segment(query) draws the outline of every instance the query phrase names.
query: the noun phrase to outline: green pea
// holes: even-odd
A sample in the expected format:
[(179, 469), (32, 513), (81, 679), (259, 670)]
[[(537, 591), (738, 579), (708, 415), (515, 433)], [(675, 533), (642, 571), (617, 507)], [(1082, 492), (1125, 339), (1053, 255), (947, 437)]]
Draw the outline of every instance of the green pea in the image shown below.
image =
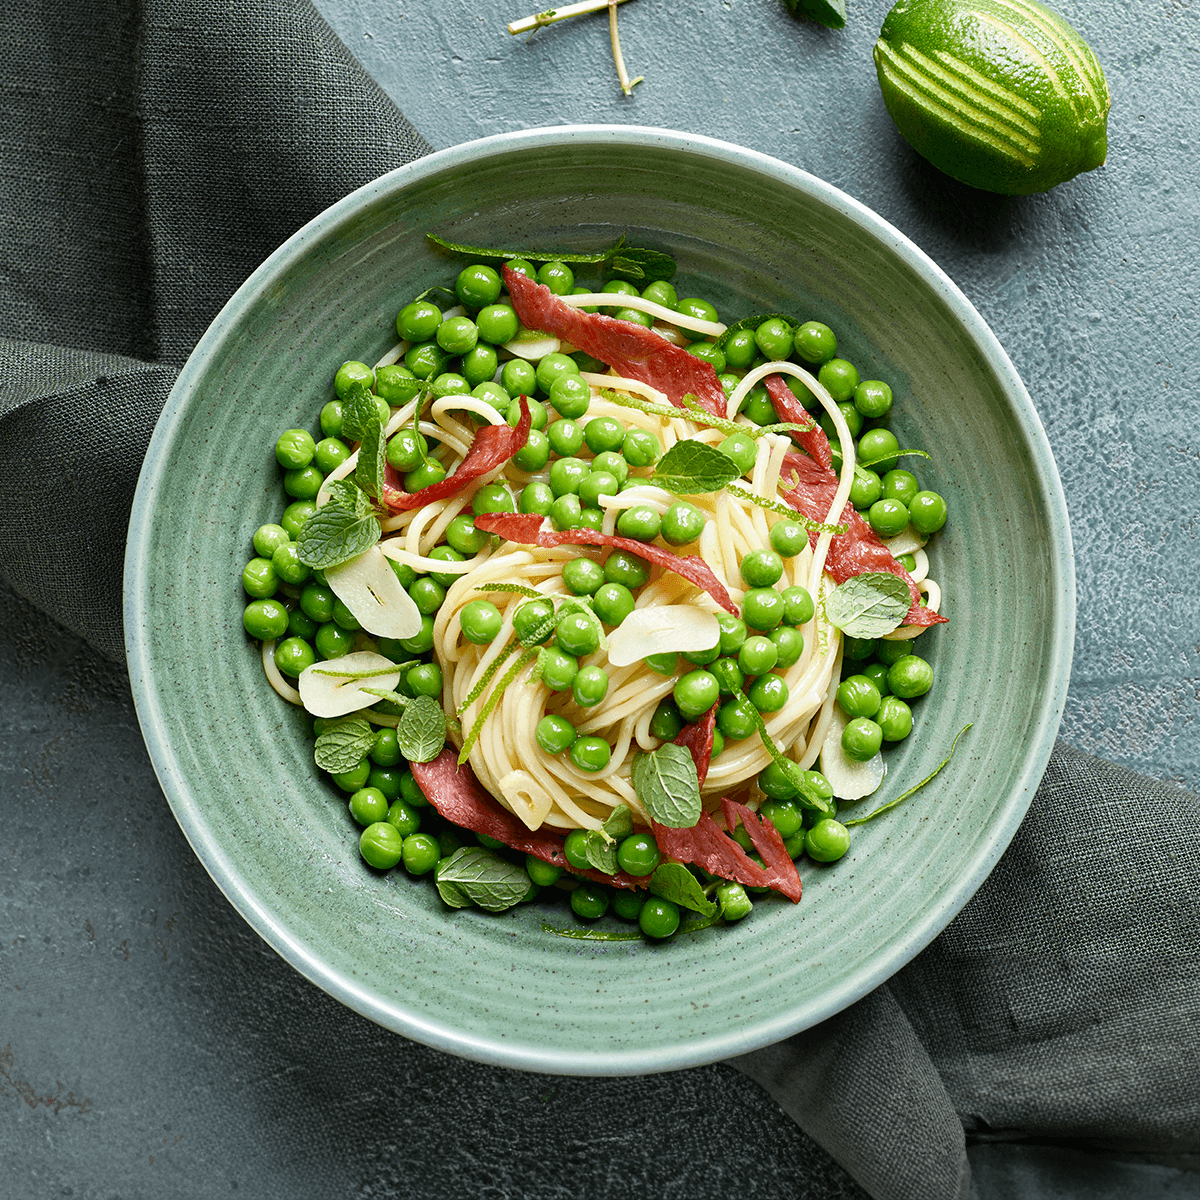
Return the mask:
[(846, 660), (857, 662), (870, 658), (875, 651), (876, 644), (874, 639), (857, 638), (848, 636), (843, 639), (843, 655)]
[(606, 451), (617, 451), (622, 447), (626, 433), (625, 425), (613, 418), (607, 417), (597, 417), (588, 421), (584, 427), (584, 440), (590, 450), (596, 455)]
[(561, 458), (574, 458), (582, 447), (584, 442), (583, 430), (574, 420), (562, 418), (547, 426), (546, 433), (551, 451)]
[(759, 352), (754, 330), (742, 329), (728, 334), (725, 339), (724, 350), (728, 368), (743, 370), (751, 366)]
[(649, 581), (650, 569), (648, 563), (640, 557), (628, 551), (618, 549), (613, 551), (604, 563), (605, 582), (621, 583), (632, 591), (644, 586)]
[(302, 589), (299, 600), (301, 608), (305, 614), (318, 623), (324, 623), (332, 620), (335, 596), (331, 589), (314, 583), (310, 583)]
[(867, 761), (879, 752), (882, 740), (882, 733), (880, 727), (874, 720), (864, 717), (856, 717), (847, 722), (842, 734), (841, 741), (843, 750), (848, 757), (857, 761)]
[(869, 419), (878, 419), (886, 415), (892, 406), (893, 394), (889, 385), (881, 381), (867, 380), (859, 383), (854, 390), (853, 399), (855, 406), (862, 415)]
[(481, 308), (496, 301), (502, 288), (502, 280), (500, 274), (492, 267), (481, 264), (471, 264), (461, 270), (455, 282), (455, 293), (464, 306), (472, 308)]
[(911, 653), (912, 645), (911, 640), (905, 639), (892, 639), (882, 638), (872, 645), (872, 651), (879, 662), (889, 667), (901, 658)]
[(369, 757), (374, 764), (383, 767), (392, 767), (400, 762), (401, 757), (395, 731), (386, 727), (381, 727), (376, 733), (374, 746), (369, 753)]
[(818, 382), (824, 386), (836, 403), (850, 402), (860, 381), (859, 373), (852, 363), (844, 359), (835, 357), (823, 363), (818, 372)]
[(442, 320), (442, 315), (437, 306), (426, 300), (417, 300), (406, 305), (399, 311), (396, 321), (397, 334), (403, 340), (416, 343), (429, 341), (434, 335)]
[(500, 632), (503, 618), (497, 606), (489, 600), (476, 600), (464, 605), (460, 613), (460, 627), (464, 637), (473, 644), (481, 645), (490, 644)]
[[(526, 403), (530, 416), (530, 430), (541, 431), (547, 426), (548, 416), (545, 406), (538, 401), (526, 398)], [(505, 415), (506, 423), (515, 429), (521, 420), (520, 402), (519, 398), (511, 401)]]
[(448, 371), (440, 374), (434, 379), (432, 386), (438, 396), (469, 395), (472, 386), (461, 373)]
[(794, 625), (785, 624), (778, 627), (769, 634), (770, 640), (774, 643), (777, 653), (776, 666), (783, 669), (789, 668), (800, 660), (804, 647), (804, 637)]
[(747, 638), (739, 650), (737, 657), (737, 665), (746, 675), (757, 676), (771, 670), (776, 664), (778, 653), (777, 647), (767, 636), (755, 635)]
[(879, 690), (873, 681), (864, 674), (856, 674), (843, 679), (836, 692), (837, 703), (848, 716), (873, 718), (879, 710), (882, 698)]
[(650, 543), (657, 537), (661, 527), (661, 516), (656, 510), (648, 505), (634, 505), (620, 512), (616, 524), (616, 530), (619, 535)]
[(778, 711), (784, 707), (789, 697), (789, 691), (786, 681), (779, 675), (772, 673), (759, 675), (751, 684), (746, 694), (752, 705), (761, 713), (770, 713)]
[(753, 387), (743, 400), (740, 411), (744, 415), (755, 424), (760, 426), (772, 424), (778, 422), (779, 418), (777, 411), (765, 387), (761, 384)]
[(548, 393), (548, 402), (562, 418), (573, 421), (582, 418), (589, 408), (591, 399), (591, 388), (578, 374), (564, 371), (552, 380)]
[(883, 498), (895, 499), (901, 501), (908, 508), (919, 491), (919, 485), (915, 475), (905, 469), (895, 468), (884, 474), (881, 483), (881, 494)]
[(785, 602), (781, 593), (773, 587), (752, 587), (745, 592), (742, 605), (742, 615), (748, 627), (761, 631), (770, 631), (782, 622), (785, 609)]
[(327, 475), (344, 462), (349, 456), (351, 452), (349, 446), (338, 437), (327, 437), (316, 443), (314, 458), (314, 463), (318, 470)]
[(341, 657), (352, 650), (355, 638), (353, 632), (343, 629), (332, 620), (320, 625), (314, 637), (315, 651), (324, 659), (332, 659)]
[(299, 608), (293, 608), (288, 613), (288, 621), (287, 632), (291, 635), (302, 638), (311, 644), (319, 626)]
[(662, 452), (660, 440), (650, 431), (634, 428), (626, 431), (620, 451), (630, 467), (643, 467), (652, 466), (659, 458)]
[(537, 388), (536, 368), (530, 363), (520, 358), (514, 358), (507, 361), (501, 369), (500, 385), (513, 397), (523, 395), (532, 396)]
[(546, 649), (541, 656), (542, 680), (552, 691), (570, 691), (579, 668), (577, 660), (559, 647)]
[(319, 418), (319, 422), (322, 433), (325, 437), (340, 437), (342, 430), (342, 414), (343, 406), (340, 400), (335, 399), (328, 402), (322, 407)]
[(560, 865), (546, 862), (528, 853), (525, 857), (525, 869), (532, 882), (539, 887), (550, 887), (563, 875), (563, 869)]
[(609, 892), (601, 885), (590, 882), (584, 882), (571, 891), (569, 901), (572, 911), (582, 920), (597, 920), (605, 914), (609, 906)]
[(578, 611), (566, 611), (561, 614), (556, 622), (555, 637), (556, 646), (567, 654), (580, 657), (594, 653), (599, 647), (599, 633), (595, 623), (589, 615)]
[(752, 910), (753, 904), (742, 884), (734, 882), (726, 882), (717, 887), (716, 898), (719, 907), (721, 917), (727, 921), (734, 921), (742, 919)]
[(543, 264), (537, 271), (537, 281), (550, 289), (553, 294), (561, 296), (570, 294), (575, 284), (574, 272), (568, 265), (560, 261), (552, 261)]
[(933, 669), (926, 660), (913, 654), (906, 654), (890, 665), (888, 672), (888, 684), (892, 694), (904, 700), (915, 698), (925, 694), (930, 690), (933, 680)]
[(400, 779), (401, 773), (398, 769), (371, 766), (367, 780), (366, 786), (375, 787), (383, 793), (390, 803), (400, 797)]
[(661, 525), (661, 535), (669, 544), (677, 546), (688, 544), (698, 539), (706, 522), (704, 515), (698, 508), (686, 502), (681, 501), (672, 504), (663, 515)]
[(788, 322), (778, 317), (770, 317), (756, 328), (754, 336), (757, 347), (767, 360), (785, 360), (792, 354), (794, 342), (794, 332)]
[[(843, 402), (838, 404), (838, 409), (845, 421), (851, 438), (857, 438), (862, 430), (863, 419), (851, 402)], [(818, 423), (831, 442), (834, 455), (839, 460), (835, 464), (835, 469), (840, 468), (840, 437), (832, 418), (828, 412), (822, 411)]]
[(714, 663), (720, 657), (719, 640), (710, 647), (684, 652), (682, 656), (689, 663), (699, 666), (707, 666)]
[(915, 530), (922, 535), (929, 535), (943, 528), (947, 518), (947, 507), (945, 499), (938, 493), (925, 490), (915, 494), (910, 505), (910, 520)]
[(310, 465), (296, 470), (289, 470), (284, 473), (283, 483), (285, 492), (294, 499), (311, 501), (315, 499), (325, 477), (316, 466)]
[(403, 475), (404, 489), (411, 493), (420, 491), (426, 487), (440, 482), (446, 477), (446, 469), (441, 463), (434, 459), (428, 459)]
[(815, 321), (806, 321), (796, 331), (794, 338), (794, 349), (798, 358), (808, 363), (821, 364), (833, 359), (836, 353), (837, 341), (833, 331), (825, 324)]
[(770, 544), (773, 550), (782, 557), (793, 557), (807, 547), (809, 541), (807, 531), (801, 523), (785, 518), (774, 523), (771, 527), (769, 533)]
[(557, 530), (566, 530), (580, 527), (582, 507), (578, 495), (567, 493), (554, 500), (548, 514)]
[(895, 456), (899, 450), (899, 443), (892, 431), (879, 427), (864, 432), (858, 441), (857, 456), (860, 463), (875, 467), (880, 473), (886, 473), (895, 468), (897, 460)]
[(868, 468), (861, 468), (855, 472), (849, 495), (850, 502), (856, 510), (868, 509), (883, 496), (883, 486), (879, 474)]
[(414, 834), (419, 830), (421, 823), (420, 813), (407, 805), (402, 799), (398, 799), (389, 806), (385, 819), (405, 838)]
[(872, 504), (867, 513), (868, 522), (879, 537), (886, 538), (896, 536), (906, 528), (909, 522), (909, 510), (901, 500), (883, 498)]
[(802, 811), (800, 806), (791, 799), (769, 799), (760, 806), (759, 815), (770, 821), (783, 839), (795, 836), (802, 829)]
[(650, 283), (642, 290), (641, 295), (647, 299), (671, 309), (675, 309), (678, 300), (675, 288), (671, 283), (665, 280), (655, 280)]
[[(440, 544), (430, 549), (429, 558), (439, 561), (444, 561), (448, 563), (464, 561), (464, 554), (448, 544)], [(430, 570), (429, 577), (444, 588), (449, 588), (461, 577), (458, 572)]]
[(741, 560), (740, 571), (742, 580), (751, 588), (771, 588), (782, 577), (783, 565), (781, 557), (772, 550), (759, 549), (750, 552)]
[(367, 825), (363, 830), (359, 842), (361, 856), (368, 865), (381, 870), (387, 870), (396, 866), (403, 858), (403, 838), (396, 828), (384, 820)]
[(405, 678), (409, 688), (415, 695), (422, 695), (436, 698), (441, 695), (443, 688), (443, 679), (441, 667), (434, 662), (416, 664), (409, 669)]
[(434, 870), (441, 855), (441, 849), (436, 838), (426, 833), (414, 833), (403, 839), (402, 848), (402, 861), (407, 873), (417, 876), (425, 875)]
[(706, 341), (702, 341), (691, 344), (687, 348), (688, 353), (710, 364), (718, 374), (726, 369), (727, 361), (724, 352), (714, 344)]
[(338, 788), (347, 794), (351, 794), (366, 786), (370, 773), (370, 761), (364, 757), (353, 767), (344, 772), (336, 773), (331, 773), (331, 777)]
[(678, 299), (675, 309), (680, 314), (701, 320), (716, 322), (720, 321), (717, 310), (708, 300), (693, 298)]
[(745, 683), (745, 676), (735, 658), (721, 657), (709, 664), (709, 671), (717, 681), (719, 693), (723, 698), (733, 695), (735, 691), (744, 689)]
[(717, 613), (717, 619), (720, 630), (719, 650), (721, 655), (735, 655), (747, 639), (747, 627), (745, 621), (739, 617), (727, 612)]
[(673, 741), (680, 733), (684, 724), (684, 719), (673, 699), (664, 699), (658, 703), (650, 721), (649, 728), (651, 735), (663, 741)]
[(481, 340), (492, 345), (504, 345), (516, 337), (520, 327), (516, 313), (510, 305), (502, 303), (494, 303), (484, 306), (476, 315), (476, 326)]
[(639, 294), (637, 288), (631, 283), (622, 279), (611, 279), (604, 284), (601, 291), (605, 294), (627, 295), (631, 296)]
[(611, 748), (604, 738), (594, 735), (590, 735), (577, 738), (570, 748), (569, 753), (572, 761), (581, 771), (596, 772), (606, 769), (611, 758)]
[[(603, 581), (603, 569), (599, 568), (599, 577), (601, 582), (593, 593), (593, 611), (602, 622), (610, 626), (619, 626), (635, 609), (635, 600), (629, 588), (620, 583)], [(564, 581), (567, 574), (564, 567)]]
[(249, 560), (243, 569), (242, 576), (242, 585), (247, 594), (256, 599), (264, 599), (273, 596), (278, 589), (279, 581), (272, 559), (256, 557)]
[(275, 455), (279, 465), (288, 470), (302, 469), (309, 465), (315, 453), (315, 442), (311, 434), (303, 429), (288, 429), (279, 436), (275, 445)]
[(280, 602), (267, 598), (253, 600), (243, 611), (243, 626), (248, 635), (256, 639), (264, 641), (278, 639), (288, 631), (289, 619), (288, 610)]
[[(420, 576), (408, 589), (409, 594), (417, 608), (423, 615), (435, 613), (441, 605), (445, 598), (445, 588), (428, 576)], [(335, 609), (335, 621), (337, 616)]]
[(289, 637), (277, 643), (274, 654), (275, 665), (282, 674), (291, 678), (296, 678), (308, 667), (316, 662), (316, 655), (311, 645), (305, 640), (299, 637)]
[(777, 762), (773, 761), (759, 773), (758, 782), (760, 789), (771, 799), (777, 801), (790, 800), (797, 796), (799, 789), (791, 771), (782, 766)]
[(676, 682), (672, 694), (681, 716), (687, 721), (694, 721), (707, 712), (719, 699), (719, 686), (715, 677), (708, 670), (698, 669), (685, 674)]
[(526, 443), (513, 455), (513, 463), (521, 470), (532, 473), (541, 470), (549, 460), (551, 449), (551, 444), (545, 433), (531, 427)]
[(758, 732), (754, 706), (747, 697), (747, 700), (731, 699), (722, 704), (717, 713), (716, 723), (723, 735), (729, 740), (742, 740)]
[(620, 869), (630, 875), (642, 877), (652, 874), (662, 859), (655, 839), (649, 834), (635, 832), (622, 839), (617, 850), (617, 859)]
[(388, 802), (381, 790), (367, 786), (356, 791), (351, 795), (348, 808), (352, 817), (360, 826), (367, 826), (375, 822), (384, 820), (388, 811)]
[(547, 600), (531, 600), (520, 605), (514, 614), (513, 623), (514, 633), (519, 640), (526, 645), (533, 644), (531, 640), (539, 630), (546, 629), (541, 641), (547, 640), (554, 633), (554, 626), (551, 622), (554, 612), (553, 604)]
[(594, 508), (599, 507), (599, 502), (602, 497), (610, 497), (616, 495), (620, 487), (619, 481), (612, 475), (605, 471), (591, 470), (588, 474), (579, 484), (578, 495), (582, 506)]
[(504, 265), (511, 271), (519, 273), (536, 282), (537, 277), (536, 270), (528, 260), (520, 258), (514, 258), (507, 261)]
[(630, 479), (629, 465), (620, 451), (600, 451), (592, 460), (592, 472), (604, 472), (611, 475), (617, 480), (619, 485), (623, 486)]
[(264, 524), (257, 529), (253, 535), (252, 542), (256, 555), (269, 560), (278, 547), (292, 540), (286, 529), (277, 524)]
[(533, 481), (525, 486), (518, 499), (518, 511), (523, 514), (531, 514), (543, 516), (548, 514), (554, 501), (554, 494), (549, 485), (541, 481)]
[(412, 372), (398, 362), (379, 367), (376, 373), (375, 387), (378, 397), (389, 403), (402, 404), (411, 398), (411, 385), (414, 378)]
[(674, 651), (646, 656), (643, 660), (649, 668), (658, 674), (667, 677), (674, 675), (677, 666), (678, 656)]
[(594, 665), (586, 665), (579, 668), (572, 685), (572, 692), (575, 703), (581, 707), (592, 707), (601, 702), (607, 693), (609, 680), (607, 674), (601, 667)]
[(282, 582), (293, 585), (299, 585), (309, 578), (312, 569), (300, 560), (298, 543), (290, 542), (278, 547), (270, 558), (277, 576)]
[(549, 474), (549, 484), (556, 497), (577, 494), (583, 481), (590, 473), (590, 466), (581, 459), (574, 457), (561, 457), (551, 464)]
[(830, 818), (824, 818), (816, 823), (805, 835), (805, 849), (809, 857), (819, 862), (833, 862), (844, 856), (850, 846), (850, 835), (846, 826)]
[(731, 433), (719, 445), (718, 449), (732, 459), (744, 476), (753, 466), (757, 457), (757, 442), (748, 435), (743, 433)]
[(579, 370), (577, 364), (568, 355), (558, 352), (553, 352), (544, 356), (539, 360), (535, 372), (538, 387), (548, 396), (556, 379), (563, 375), (578, 375)]
[(577, 735), (574, 726), (567, 719), (557, 715), (548, 714), (540, 719), (535, 729), (535, 739), (540, 747), (549, 754), (559, 754), (569, 749)]
[(870, 680), (875, 686), (882, 697), (890, 693), (887, 681), (887, 673), (888, 667), (881, 663), (873, 662), (865, 665), (857, 672)]
[(432, 648), (434, 639), (433, 632), (434, 619), (432, 615), (426, 614), (422, 616), (421, 631), (409, 638), (399, 639), (401, 646), (412, 654), (421, 654), (428, 653)]
[(639, 926), (645, 936), (658, 940), (669, 938), (678, 930), (680, 922), (680, 907), (672, 901), (656, 897), (652, 897), (644, 901), (639, 914)]
[(635, 891), (631, 889), (617, 888), (614, 893), (611, 906), (613, 915), (627, 922), (637, 922), (643, 902), (643, 894), (639, 891)]
[(880, 727), (883, 740), (889, 742), (901, 741), (911, 733), (913, 723), (911, 709), (905, 701), (893, 695), (883, 697), (876, 720)]
[(422, 434), (408, 427), (399, 430), (388, 439), (385, 451), (385, 460), (395, 470), (402, 473), (413, 471), (425, 461), (427, 455), (428, 443)]

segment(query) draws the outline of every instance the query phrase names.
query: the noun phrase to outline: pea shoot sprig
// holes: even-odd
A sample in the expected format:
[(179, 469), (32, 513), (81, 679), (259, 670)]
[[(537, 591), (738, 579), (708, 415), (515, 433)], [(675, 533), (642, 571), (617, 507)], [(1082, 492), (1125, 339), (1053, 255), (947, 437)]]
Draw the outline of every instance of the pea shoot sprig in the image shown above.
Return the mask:
[(580, 2), (546, 10), (511, 22), (507, 25), (508, 32), (514, 36), (528, 32), (531, 36), (540, 28), (571, 17), (592, 13), (607, 9), (609, 18), (609, 31), (614, 61), (623, 93), (629, 97), (635, 85), (643, 81), (643, 76), (630, 79), (623, 59), (617, 23), (617, 7), (628, 0), (580, 0)]

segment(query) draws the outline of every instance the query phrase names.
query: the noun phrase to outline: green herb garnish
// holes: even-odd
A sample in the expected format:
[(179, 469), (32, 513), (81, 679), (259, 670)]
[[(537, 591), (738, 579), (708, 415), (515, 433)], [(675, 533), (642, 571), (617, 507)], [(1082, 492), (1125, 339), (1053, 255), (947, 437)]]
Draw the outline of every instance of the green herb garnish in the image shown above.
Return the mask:
[(464, 846), (455, 851), (446, 861), (438, 866), (435, 875), (436, 886), (444, 901), (452, 907), (461, 908), (473, 904), (490, 912), (501, 912), (518, 904), (529, 891), (532, 882), (523, 868), (486, 848)]
[(717, 492), (742, 475), (742, 471), (731, 457), (716, 447), (695, 439), (685, 439), (677, 442), (662, 456), (648, 482), (679, 495), (693, 495)]
[(612, 274), (633, 281), (669, 280), (675, 274), (676, 264), (670, 255), (646, 248), (627, 246), (624, 234), (608, 249), (596, 252), (577, 252), (513, 250), (465, 245), (448, 241), (433, 233), (426, 233), (427, 238), (445, 250), (479, 260), (500, 260), (522, 259), (532, 263), (558, 262), (584, 264), (607, 265)]
[(377, 734), (368, 721), (360, 717), (347, 717), (328, 724), (316, 738), (314, 749), (315, 762), (319, 768), (333, 774), (339, 774), (350, 770), (357, 766), (375, 746)]
[(424, 763), (436, 758), (445, 746), (447, 727), (445, 714), (440, 703), (431, 696), (419, 695), (408, 700), (396, 729), (397, 744), (403, 757), (411, 762)]
[(712, 916), (719, 911), (719, 906), (706, 897), (700, 884), (686, 866), (677, 862), (663, 862), (654, 870), (647, 887), (651, 893), (699, 913), (704, 916)]
[(912, 603), (908, 585), (898, 576), (884, 572), (868, 572), (851, 578), (834, 588), (824, 601), (826, 615), (829, 621), (846, 635), (866, 639), (875, 639), (893, 631), (901, 624)]
[(327, 503), (308, 518), (301, 530), (297, 545), (300, 561), (315, 569), (324, 569), (338, 565), (362, 554), (380, 539), (382, 530), (370, 497), (352, 480), (338, 480), (329, 487)]
[(653, 751), (634, 755), (630, 779), (641, 804), (656, 823), (672, 828), (690, 828), (696, 825), (702, 811), (697, 770), (691, 754), (686, 748), (666, 742)]

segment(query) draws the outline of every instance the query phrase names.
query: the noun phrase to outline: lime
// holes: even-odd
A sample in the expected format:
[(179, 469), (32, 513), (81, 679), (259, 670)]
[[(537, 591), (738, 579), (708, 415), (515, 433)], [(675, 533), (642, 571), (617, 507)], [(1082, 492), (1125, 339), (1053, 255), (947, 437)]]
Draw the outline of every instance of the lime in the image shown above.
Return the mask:
[(1110, 97), (1104, 73), (1091, 49), (1072, 26), (1037, 0), (900, 0), (886, 17), (873, 52), (885, 106), (906, 141), (940, 170), (968, 185), (1002, 194), (1025, 194), (1044, 191), (1105, 162)]

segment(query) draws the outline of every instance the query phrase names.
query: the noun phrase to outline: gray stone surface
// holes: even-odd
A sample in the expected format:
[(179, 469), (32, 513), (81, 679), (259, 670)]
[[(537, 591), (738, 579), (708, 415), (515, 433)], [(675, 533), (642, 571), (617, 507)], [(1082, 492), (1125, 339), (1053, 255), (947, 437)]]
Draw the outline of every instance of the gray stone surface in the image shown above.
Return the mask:
[[(525, 1075), (462, 1062), (384, 1033), (315, 991), (252, 934), (201, 869), (173, 821), (146, 758), (123, 675), (3, 590), (0, 597), (0, 1196), (39, 1197), (384, 1196), (572, 1197), (773, 1195), (860, 1198), (864, 1194), (753, 1084), (723, 1065), (648, 1079), (576, 1080)], [(1080, 617), (1073, 683), (1063, 730), (1067, 741), (1155, 776), (1200, 786), (1200, 606), (1194, 585), (1200, 532), (1200, 441), (1195, 430), (1200, 351), (1196, 336), (1200, 7), (1183, 0), (1133, 8), (1108, 0), (1059, 6), (1085, 33), (1106, 68), (1114, 96), (1109, 164), (1046, 195), (1010, 200), (971, 193), (924, 166), (895, 134), (879, 100), (869, 51), (887, 4), (852, 4), (849, 27), (838, 34), (790, 19), (779, 0), (635, 0), (620, 10), (626, 62), (646, 79), (628, 99), (617, 90), (603, 18), (589, 17), (516, 39), (503, 23), (525, 13), (509, 0), (319, 0), (321, 11), (418, 128), (438, 147), (521, 126), (593, 121), (658, 125), (725, 138), (807, 168), (879, 211), (940, 263), (990, 322), (1028, 384), (1060, 465), (1076, 538)], [(981, 1197), (1194, 1195), (1189, 1165), (1054, 1148), (988, 1144), (970, 1150)]]

